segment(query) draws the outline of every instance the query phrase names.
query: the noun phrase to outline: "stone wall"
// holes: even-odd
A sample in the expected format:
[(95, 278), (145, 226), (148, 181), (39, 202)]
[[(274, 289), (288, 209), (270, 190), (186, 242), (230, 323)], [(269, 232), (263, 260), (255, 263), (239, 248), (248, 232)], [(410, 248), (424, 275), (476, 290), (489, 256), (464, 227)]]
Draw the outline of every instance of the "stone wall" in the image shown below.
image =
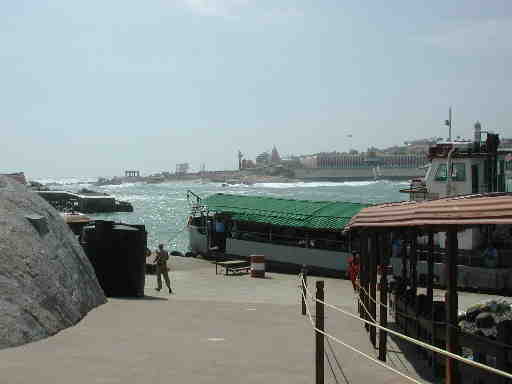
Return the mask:
[(0, 348), (10, 347), (48, 337), (67, 327), (74, 325), (90, 310), (106, 302), (105, 296), (98, 283), (93, 269), (77, 240), (58, 212), (40, 197), (12, 179), (0, 175)]

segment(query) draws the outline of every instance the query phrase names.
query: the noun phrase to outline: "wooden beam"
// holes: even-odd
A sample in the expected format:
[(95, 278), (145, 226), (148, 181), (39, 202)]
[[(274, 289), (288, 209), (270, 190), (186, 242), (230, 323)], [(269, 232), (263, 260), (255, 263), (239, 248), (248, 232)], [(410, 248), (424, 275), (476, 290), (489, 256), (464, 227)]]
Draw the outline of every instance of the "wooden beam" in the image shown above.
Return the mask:
[[(371, 237), (371, 251), (369, 254), (369, 263), (370, 267), (369, 272), (369, 287), (370, 301), (368, 305), (369, 310), (372, 320), (377, 321), (376, 314), (376, 293), (377, 271), (377, 263), (379, 244), (379, 238), (378, 233), (374, 232)], [(370, 326), (370, 340), (374, 347), (376, 347), (376, 326)]]
[(428, 233), (428, 243), (427, 266), (427, 279), (426, 283), (427, 293), (427, 300), (429, 307), (429, 313), (433, 315), (432, 311), (433, 307), (433, 297), (434, 275), (434, 234), (431, 230)]
[[(324, 384), (324, 356), (325, 352), (324, 347), (324, 336), (320, 331), (315, 331), (316, 351), (316, 384)], [(324, 281), (316, 281), (316, 312), (315, 325), (318, 330), (324, 331), (324, 304), (322, 303), (324, 300)]]
[[(428, 233), (428, 245), (427, 264), (427, 268), (428, 268), (426, 285), (427, 289), (427, 300), (428, 312), (427, 312), (430, 316), (431, 321), (430, 324), (430, 336), (429, 341), (431, 345), (435, 345), (435, 324), (433, 308), (434, 292), (434, 234), (431, 230)], [(432, 368), (435, 374), (437, 370), (436, 363), (436, 356), (435, 352), (431, 352), (430, 356), (430, 360)]]
[(368, 246), (368, 235), (366, 231), (362, 231), (360, 234), (360, 257), (359, 264), (360, 268), (359, 275), (359, 283), (361, 288), (364, 288), (359, 290), (359, 297), (360, 301), (359, 310), (360, 315), (363, 319), (367, 319), (367, 314), (363, 307), (365, 304), (365, 295), (364, 291), (366, 278), (367, 262), (366, 258)]
[(404, 280), (408, 279), (407, 278), (407, 252), (406, 247), (407, 241), (407, 237), (403, 238), (403, 235), (400, 240), (402, 245), (401, 247), (402, 267), (402, 271), (401, 275)]
[(416, 229), (412, 229), (409, 233), (410, 249), (410, 260), (411, 282), (411, 288), (414, 293), (414, 303), (416, 302), (417, 292), (418, 281), (417, 274), (417, 264), (418, 260), (417, 249), (417, 235), (418, 233)]
[[(450, 352), (460, 354), (460, 350), (458, 340), (458, 305), (457, 282), (457, 268), (458, 246), (458, 239), (456, 230), (451, 230), (447, 232), (447, 245), (448, 251), (446, 263), (446, 279), (447, 283), (446, 300), (446, 349)], [(447, 357), (446, 362), (445, 380), (446, 384), (458, 384), (459, 380), (458, 361)]]
[[(391, 238), (389, 234), (383, 234), (380, 239), (379, 248), (381, 271), (380, 290), (380, 325), (387, 328), (388, 300), (387, 296), (388, 292), (387, 272), (391, 251)], [(387, 332), (381, 329), (379, 331), (379, 360), (384, 361), (385, 363), (387, 356)]]

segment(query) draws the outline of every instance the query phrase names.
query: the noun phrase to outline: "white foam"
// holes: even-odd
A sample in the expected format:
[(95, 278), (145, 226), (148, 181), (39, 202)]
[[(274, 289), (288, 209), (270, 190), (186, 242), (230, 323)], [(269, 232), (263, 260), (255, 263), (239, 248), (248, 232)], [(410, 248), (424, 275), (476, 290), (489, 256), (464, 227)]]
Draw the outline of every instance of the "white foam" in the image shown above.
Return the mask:
[(67, 185), (84, 184), (88, 184), (93, 183), (97, 181), (97, 178), (86, 177), (60, 178), (54, 178), (49, 177), (45, 178), (37, 178), (32, 180), (43, 184), (54, 184)]
[(291, 188), (307, 188), (330, 187), (338, 187), (342, 186), (357, 187), (366, 186), (374, 184), (379, 183), (379, 181), (355, 181), (351, 182), (306, 182), (284, 183), (258, 183), (254, 184), (255, 187), (272, 188), (282, 189)]

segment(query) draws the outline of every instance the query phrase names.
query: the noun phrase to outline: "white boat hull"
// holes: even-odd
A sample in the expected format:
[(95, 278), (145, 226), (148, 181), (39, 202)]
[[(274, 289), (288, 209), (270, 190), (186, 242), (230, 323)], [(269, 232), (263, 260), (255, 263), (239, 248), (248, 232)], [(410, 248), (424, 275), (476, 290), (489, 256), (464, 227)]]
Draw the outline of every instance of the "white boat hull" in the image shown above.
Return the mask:
[[(227, 238), (225, 254), (243, 258), (248, 258), (252, 255), (264, 255), (267, 266), (274, 270), (279, 270), (283, 269), (295, 272), (299, 270), (302, 265), (307, 265), (309, 271), (320, 273), (333, 274), (343, 278), (348, 265), (347, 261), (350, 256), (348, 252), (335, 251), (311, 248), (306, 248), (269, 243)], [(193, 226), (189, 226), (189, 236), (191, 252), (206, 255), (208, 254), (207, 238), (205, 234), (200, 233), (198, 227)]]

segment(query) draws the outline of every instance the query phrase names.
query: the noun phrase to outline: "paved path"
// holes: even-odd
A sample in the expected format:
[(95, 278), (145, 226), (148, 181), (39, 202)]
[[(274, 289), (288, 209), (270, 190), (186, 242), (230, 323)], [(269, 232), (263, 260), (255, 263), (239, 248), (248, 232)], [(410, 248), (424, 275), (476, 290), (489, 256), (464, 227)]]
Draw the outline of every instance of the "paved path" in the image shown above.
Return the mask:
[[(170, 260), (173, 268), (172, 278), (175, 295), (154, 291), (155, 276), (148, 276), (146, 292), (149, 296), (143, 299), (109, 299), (108, 303), (94, 310), (77, 325), (48, 339), (15, 348), (0, 351), (0, 383), (18, 384), (25, 383), (49, 384), (136, 383), (314, 383), (314, 333), (306, 319), (300, 315), (296, 275), (268, 274), (266, 279), (254, 279), (247, 275), (237, 276), (215, 275), (215, 267), (207, 262), (191, 259), (174, 258)], [(408, 381), (333, 343), (335, 353), (349, 383), (399, 383)], [(327, 311), (326, 326), (328, 331), (375, 357), (377, 353), (370, 345), (364, 328), (356, 322), (331, 311)], [(326, 283), (326, 299), (349, 310), (354, 311), (354, 301), (350, 282), (344, 280), (324, 279)], [(422, 367), (408, 360), (397, 348), (392, 357), (392, 364), (401, 370), (417, 377), (414, 367)], [(326, 362), (326, 383), (335, 383)], [(338, 379), (341, 384), (346, 382), (338, 371)]]

